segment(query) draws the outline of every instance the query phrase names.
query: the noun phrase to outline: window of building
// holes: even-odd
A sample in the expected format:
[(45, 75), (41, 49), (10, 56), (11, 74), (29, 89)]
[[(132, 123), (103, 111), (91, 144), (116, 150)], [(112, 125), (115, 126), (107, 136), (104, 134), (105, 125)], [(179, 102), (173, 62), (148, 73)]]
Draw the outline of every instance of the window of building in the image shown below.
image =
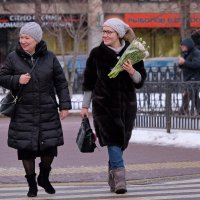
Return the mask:
[[(71, 54), (73, 51), (74, 39), (69, 36), (66, 30), (63, 29), (62, 31), (62, 35), (61, 33), (59, 38), (58, 33), (57, 35), (50, 33), (52, 32), (45, 31), (44, 33), (44, 37), (43, 37), (46, 42), (48, 46), (48, 49), (52, 51), (57, 55), (61, 55), (62, 53), (61, 49), (62, 47), (60, 46), (63, 45), (65, 55), (66, 54)], [(79, 53), (81, 54), (85, 54), (87, 51), (87, 40), (85, 37), (80, 43)], [(62, 41), (62, 44), (61, 43)]]
[(147, 42), (147, 43), (150, 47), (149, 51), (150, 53), (150, 57), (154, 57), (171, 56), (178, 56), (180, 53), (180, 33), (179, 29), (174, 29), (176, 28), (172, 29), (134, 29), (136, 36), (139, 37), (143, 38), (143, 40)]

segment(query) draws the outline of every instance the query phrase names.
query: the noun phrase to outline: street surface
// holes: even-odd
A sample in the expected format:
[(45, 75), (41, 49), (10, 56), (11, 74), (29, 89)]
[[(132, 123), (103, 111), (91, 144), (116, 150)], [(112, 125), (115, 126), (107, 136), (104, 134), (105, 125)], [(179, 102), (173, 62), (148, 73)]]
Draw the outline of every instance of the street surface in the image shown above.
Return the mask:
[[(58, 156), (54, 161), (51, 174), (50, 179), (57, 188), (57, 193), (53, 196), (45, 194), (43, 190), (40, 188), (37, 199), (76, 199), (74, 200), (83, 199), (137, 199), (141, 200), (172, 199), (200, 199), (200, 149), (181, 148), (166, 146), (158, 146), (130, 143), (129, 147), (124, 153), (124, 158), (126, 165), (126, 175), (128, 183), (128, 188), (129, 192), (125, 195), (120, 196), (110, 193), (106, 182), (107, 178), (107, 152), (105, 147), (101, 148), (97, 142), (98, 149), (93, 153), (80, 153), (75, 142), (76, 136), (82, 119), (77, 115), (72, 114), (66, 119), (62, 121), (65, 140), (65, 145), (59, 148)], [(27, 186), (21, 161), (17, 160), (16, 150), (7, 147), (7, 131), (9, 122), (9, 118), (0, 118), (0, 152), (0, 199), (18, 200), (25, 199), (27, 191)], [(39, 158), (36, 159), (36, 173), (38, 173), (38, 168)], [(92, 125), (92, 117), (91, 122)]]
[[(43, 189), (39, 189), (37, 197), (32, 199), (37, 200), (51, 200), (49, 199), (61, 200), (111, 200), (115, 199), (120, 200), (200, 200), (200, 179), (189, 179), (191, 180), (172, 181), (164, 182), (160, 182), (152, 184), (140, 185), (136, 185), (130, 181), (127, 186), (128, 190), (127, 194), (118, 195), (114, 193), (110, 193), (107, 186), (105, 182), (85, 183), (84, 182), (80, 183), (57, 184), (55, 185), (56, 191), (56, 195), (49, 195), (45, 193)], [(26, 198), (25, 195), (28, 189), (27, 186), (21, 185), (16, 185), (14, 186), (10, 185), (5, 187), (0, 188), (0, 200), (21, 200), (30, 199), (32, 198)]]

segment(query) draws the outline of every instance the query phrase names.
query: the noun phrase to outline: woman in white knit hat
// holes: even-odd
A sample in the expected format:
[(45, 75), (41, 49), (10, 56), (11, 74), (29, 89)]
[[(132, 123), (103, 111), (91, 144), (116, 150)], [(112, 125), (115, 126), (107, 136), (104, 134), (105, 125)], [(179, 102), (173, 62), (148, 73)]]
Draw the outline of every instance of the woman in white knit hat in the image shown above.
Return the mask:
[(139, 62), (133, 66), (128, 61), (123, 64), (123, 71), (115, 78), (111, 80), (108, 76), (109, 73), (135, 36), (133, 32), (128, 25), (121, 20), (116, 18), (111, 18), (104, 22), (102, 33), (102, 41), (100, 45), (92, 50), (87, 61), (84, 76), (83, 88), (84, 94), (83, 103), (81, 113), (82, 117), (89, 116), (88, 109), (92, 100), (92, 109), (95, 131), (101, 146), (107, 146), (108, 152), (108, 183), (110, 187), (110, 191), (119, 194), (127, 192), (125, 176), (125, 167), (123, 159), (123, 151), (127, 148), (134, 124), (134, 119), (135, 121), (137, 107), (136, 102), (136, 94), (135, 90), (142, 87), (146, 77), (146, 70), (145, 72), (143, 61)]
[[(71, 109), (71, 103), (66, 79), (62, 69), (55, 55), (47, 49), (46, 43), (42, 39), (43, 32), (39, 24), (34, 22), (30, 22), (21, 27), (19, 37), (19, 43), (15, 51), (11, 52), (7, 57), (6, 61), (0, 71), (0, 85), (12, 91), (13, 94), (17, 94), (20, 89), (23, 88), (18, 99), (14, 116), (11, 119), (8, 132), (8, 146), (17, 149), (18, 153), (18, 159), (22, 161), (26, 174), (25, 176), (29, 186), (28, 197), (36, 197), (38, 191), (37, 184), (45, 189), (46, 192), (50, 194), (54, 194), (55, 190), (49, 181), (49, 176), (51, 169), (51, 165), (55, 156), (57, 156), (57, 147), (64, 144), (62, 129), (60, 119), (64, 119), (68, 114), (68, 110)], [(36, 157), (40, 157), (41, 161), (39, 165), (40, 170), (36, 183), (35, 162)], [(59, 100), (59, 105), (56, 101), (56, 93)], [(34, 66), (34, 68), (31, 74), (31, 70)], [(60, 113), (57, 112), (59, 107)]]

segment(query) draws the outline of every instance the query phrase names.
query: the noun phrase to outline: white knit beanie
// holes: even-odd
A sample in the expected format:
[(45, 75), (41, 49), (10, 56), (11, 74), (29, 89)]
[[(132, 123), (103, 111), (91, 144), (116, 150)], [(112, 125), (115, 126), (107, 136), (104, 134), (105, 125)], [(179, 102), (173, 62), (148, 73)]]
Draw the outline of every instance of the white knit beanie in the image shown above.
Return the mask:
[(103, 26), (107, 26), (110, 27), (115, 30), (118, 34), (120, 38), (123, 38), (125, 34), (129, 29), (130, 28), (128, 24), (127, 24), (121, 20), (117, 18), (111, 18), (107, 20), (106, 20), (103, 25)]
[(27, 23), (21, 27), (20, 31), (20, 35), (22, 34), (26, 34), (30, 36), (34, 39), (39, 43), (42, 40), (43, 32), (40, 25), (38, 23), (34, 22), (29, 22)]

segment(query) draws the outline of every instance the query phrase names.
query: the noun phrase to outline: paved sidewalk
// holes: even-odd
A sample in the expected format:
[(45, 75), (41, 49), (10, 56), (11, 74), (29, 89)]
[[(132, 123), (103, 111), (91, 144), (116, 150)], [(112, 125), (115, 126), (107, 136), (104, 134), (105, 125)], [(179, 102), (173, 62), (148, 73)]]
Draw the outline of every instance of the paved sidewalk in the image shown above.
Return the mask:
[[(128, 148), (124, 154), (124, 158), (126, 165), (126, 176), (128, 181), (142, 181), (142, 182), (160, 179), (167, 179), (170, 177), (182, 178), (187, 177), (199, 177), (200, 171), (200, 149), (193, 149), (179, 148), (167, 146), (158, 146), (146, 145), (130, 143)], [(107, 181), (107, 152), (106, 148), (102, 148), (96, 149), (94, 153), (80, 153), (75, 143), (76, 136), (82, 119), (78, 116), (71, 115), (62, 122), (64, 133), (65, 145), (59, 148), (58, 156), (54, 161), (52, 167), (51, 180), (55, 183), (80, 182), (88, 182)], [(17, 161), (16, 150), (7, 147), (7, 131), (9, 119), (5, 118), (0, 118), (0, 131), (1, 135), (0, 140), (0, 184), (13, 183), (25, 183), (24, 172), (21, 161)], [(39, 158), (36, 161), (36, 171), (38, 174), (38, 168)]]

